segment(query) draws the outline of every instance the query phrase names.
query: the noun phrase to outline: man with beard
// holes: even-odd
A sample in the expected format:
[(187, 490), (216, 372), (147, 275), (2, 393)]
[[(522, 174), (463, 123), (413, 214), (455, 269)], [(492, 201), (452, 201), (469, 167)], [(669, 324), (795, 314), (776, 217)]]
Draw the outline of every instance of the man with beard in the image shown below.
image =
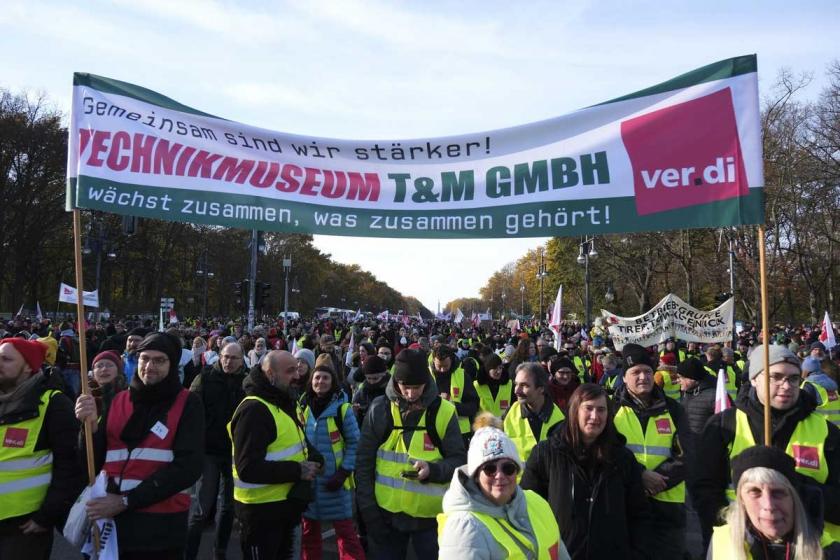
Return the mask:
[[(116, 524), (121, 559), (157, 558), (162, 559), (180, 559), (183, 555), (190, 501), (189, 488), (196, 482), (202, 471), (204, 448), (204, 411), (200, 398), (183, 388), (178, 377), (178, 362), (181, 356), (181, 342), (170, 334), (154, 332), (148, 335), (137, 346), (137, 371), (127, 390), (118, 393), (105, 413), (94, 426), (94, 454), (96, 470), (103, 469), (109, 478), (106, 497), (90, 500), (87, 504), (87, 513), (91, 520), (113, 518)], [(76, 416), (81, 422), (98, 420), (94, 396), (80, 395), (76, 402)]]
[(40, 371), (47, 349), (41, 342), (13, 338), (0, 341), (0, 449), (0, 558), (49, 558), (53, 540), (54, 527), (61, 528), (69, 510), (83, 485), (82, 474), (76, 455), (78, 424), (73, 417), (72, 402)]
[[(137, 349), (140, 343), (143, 341), (147, 331), (143, 328), (139, 327), (131, 330), (126, 338), (125, 349), (122, 356), (124, 367), (124, 374), (126, 378), (126, 382), (130, 384), (136, 371), (138, 364), (138, 356)], [(176, 361), (176, 367), (178, 365)]]
[(208, 518), (218, 501), (218, 520), (214, 545), (215, 557), (224, 559), (233, 523), (233, 488), (231, 442), (227, 432), (227, 425), (237, 407), (245, 396), (242, 386), (247, 373), (242, 349), (239, 343), (229, 343), (222, 349), (219, 361), (203, 370), (193, 381), (190, 391), (199, 395), (203, 403), (206, 429), (204, 467), (196, 491), (197, 500), (193, 505), (193, 511), (190, 517), (185, 554), (185, 559), (191, 560), (197, 557), (200, 546), (202, 532)]
[(666, 560), (683, 557), (685, 550), (685, 529), (686, 525), (685, 492), (686, 468), (684, 450), (680, 437), (685, 430), (683, 409), (676, 401), (666, 396), (663, 389), (654, 383), (655, 360), (643, 347), (636, 344), (627, 344), (621, 349), (625, 364), (624, 385), (615, 392), (614, 399), (618, 407), (614, 420), (617, 431), (626, 438), (626, 445), (643, 468), (642, 482), (651, 507), (653, 529), (648, 537), (650, 545), (649, 558)]
[(243, 556), (246, 560), (284, 558), (292, 554), (295, 531), (301, 520), (301, 515), (313, 497), (311, 484), (323, 465), (323, 458), (307, 440), (299, 420), (297, 404), (291, 392), (290, 385), (299, 376), (297, 360), (289, 352), (276, 350), (268, 353), (261, 363), (252, 367), (243, 385), (246, 396), (236, 410), (228, 427), (233, 444), (234, 466), (233, 470), (235, 510), (241, 526), (241, 544)]
[(471, 423), (478, 411), (479, 399), (473, 384), (476, 375), (475, 360), (466, 360), (462, 363), (448, 346), (443, 346), (434, 352), (433, 367), (433, 373), (441, 398), (451, 402), (456, 406), (459, 427), (465, 442), (465, 448), (467, 448), (471, 432)]
[(458, 425), (456, 410), (452, 403), (441, 398), (422, 351), (407, 349), (400, 353), (396, 361), (393, 375), (387, 386), (385, 396), (376, 398), (365, 417), (357, 453), (356, 475), (357, 479), (357, 501), (367, 530), (373, 558), (405, 558), (410, 541), (418, 558), (436, 558), (438, 554), (436, 516), (442, 512), (442, 497), (456, 468), (466, 462), (466, 453)]

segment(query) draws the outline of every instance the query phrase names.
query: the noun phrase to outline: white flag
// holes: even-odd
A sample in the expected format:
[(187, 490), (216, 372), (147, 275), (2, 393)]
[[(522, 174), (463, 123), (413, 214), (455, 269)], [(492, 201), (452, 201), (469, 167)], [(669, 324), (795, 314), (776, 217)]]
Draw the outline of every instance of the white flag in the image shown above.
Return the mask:
[(172, 324), (176, 324), (178, 323), (178, 319), (175, 311), (173, 307), (172, 309), (169, 310), (169, 323)]
[(19, 310), (16, 315), (17, 317), (21, 317), (23, 314), (24, 308), (24, 304), (22, 304)]
[[(76, 288), (63, 283), (61, 283), (58, 300), (61, 302), (67, 303), (75, 305), (77, 302), (77, 293)], [(83, 291), (83, 301), (85, 306), (99, 308), (98, 293), (98, 289), (91, 292)]]
[(298, 347), (295, 339), (292, 336), (292, 344), (290, 349), (290, 353), (295, 357), (298, 352)]
[(36, 301), (36, 313), (35, 317), (39, 322), (43, 320), (43, 315), (38, 301)]
[(555, 349), (560, 350), (562, 343), (561, 335), (562, 309), (563, 287), (564, 286), (560, 285), (558, 291), (553, 310), (549, 323), (550, 330), (554, 333), (554, 343)]
[(837, 345), (837, 343), (828, 311), (826, 310), (823, 322), (821, 333), (818, 340), (823, 343), (824, 347), (829, 350)]
[(352, 367), (353, 357), (353, 353), (355, 342), (354, 338), (355, 334), (351, 328), (351, 336), (346, 354), (345, 363), (347, 367)]
[(459, 307), (456, 314), (454, 318), (454, 322), (459, 323), (464, 319), (464, 316)]
[(717, 378), (715, 397), (715, 413), (721, 412), (731, 407), (731, 403), (726, 388), (726, 383), (727, 375), (725, 370), (721, 368), (718, 373)]

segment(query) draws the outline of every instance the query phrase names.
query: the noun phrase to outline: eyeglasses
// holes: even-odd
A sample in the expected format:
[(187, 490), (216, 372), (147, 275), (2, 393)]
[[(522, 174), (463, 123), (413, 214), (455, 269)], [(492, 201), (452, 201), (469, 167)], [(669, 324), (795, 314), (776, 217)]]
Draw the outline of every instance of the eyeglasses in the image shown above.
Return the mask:
[(482, 472), (488, 477), (492, 477), (496, 475), (498, 468), (506, 476), (510, 477), (517, 473), (519, 469), (515, 463), (510, 461), (495, 461), (484, 464), (481, 468)]
[(787, 376), (782, 374), (774, 374), (769, 375), (770, 380), (773, 385), (780, 386), (786, 382), (792, 386), (799, 386), (802, 379), (801, 375), (791, 375)]
[(141, 362), (145, 364), (149, 364), (157, 367), (161, 367), (167, 365), (170, 360), (166, 357), (162, 357), (150, 358), (141, 353), (139, 358), (139, 362)]

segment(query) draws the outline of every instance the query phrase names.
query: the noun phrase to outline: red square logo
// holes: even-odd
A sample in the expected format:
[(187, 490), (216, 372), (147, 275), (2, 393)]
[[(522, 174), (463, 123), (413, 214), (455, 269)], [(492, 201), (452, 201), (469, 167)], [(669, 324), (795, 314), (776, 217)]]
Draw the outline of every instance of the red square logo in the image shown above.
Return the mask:
[(424, 433), (424, 451), (433, 451), (435, 448), (433, 443), (432, 442), (428, 433)]
[(453, 387), (452, 390), (454, 397), (458, 397), (460, 392), (460, 388), (458, 387)]
[(838, 400), (838, 395), (836, 391), (828, 391), (828, 400), (830, 401), (834, 401)]
[(655, 423), (656, 423), (656, 429), (659, 434), (671, 434), (672, 432), (670, 420), (666, 418), (661, 419), (657, 419)]
[(557, 560), (559, 556), (559, 543), (554, 543), (549, 549), (549, 555), (551, 560)]
[(818, 470), (820, 467), (820, 461), (818, 449), (816, 447), (808, 446), (793, 445), (792, 448), (795, 461), (797, 468), (804, 468)]
[(3, 442), (3, 447), (16, 448), (21, 448), (25, 447), (28, 431), (27, 429), (9, 427), (6, 431)]
[(656, 111), (622, 122), (621, 127), (622, 140), (627, 150), (632, 167), (637, 213), (643, 215), (748, 195), (748, 186), (730, 89), (726, 88), (709, 95)]
[(340, 432), (337, 430), (330, 432), (330, 442), (334, 444), (340, 441)]
[(509, 408), (509, 401), (507, 400), (501, 400), (500, 403), (500, 408), (505, 409), (505, 410)]

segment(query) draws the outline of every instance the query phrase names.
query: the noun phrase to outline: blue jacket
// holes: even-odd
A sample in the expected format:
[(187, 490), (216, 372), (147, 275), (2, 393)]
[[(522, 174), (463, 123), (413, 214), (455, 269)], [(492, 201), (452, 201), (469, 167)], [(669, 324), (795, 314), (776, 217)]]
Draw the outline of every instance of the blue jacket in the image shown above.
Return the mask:
[(348, 471), (355, 471), (357, 445), (360, 437), (360, 431), (351, 405), (346, 407), (340, 432), (344, 442), (343, 458), (340, 464), (336, 465), (329, 432), (327, 419), (338, 415), (340, 406), (348, 401), (344, 391), (338, 391), (334, 398), (316, 420), (308, 409), (305, 428), (307, 438), (325, 458), (323, 474), (316, 477), (314, 488), (315, 497), (303, 515), (312, 520), (341, 520), (353, 518), (351, 491), (343, 487), (336, 491), (328, 491), (324, 485), (334, 475), (338, 466)]

